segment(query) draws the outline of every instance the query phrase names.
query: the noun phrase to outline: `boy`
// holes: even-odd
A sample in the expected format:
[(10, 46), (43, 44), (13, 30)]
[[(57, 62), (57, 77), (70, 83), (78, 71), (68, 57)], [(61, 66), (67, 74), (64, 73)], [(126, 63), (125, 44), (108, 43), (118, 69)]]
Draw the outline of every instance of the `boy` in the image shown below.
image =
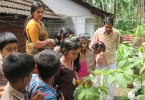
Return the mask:
[(0, 98), (3, 92), (4, 88), (4, 87), (7, 83), (7, 79), (5, 77), (2, 69), (3, 59), (4, 58), (8, 55), (12, 53), (16, 53), (18, 49), (18, 41), (16, 37), (13, 33), (9, 32), (4, 32), (0, 33)]
[[(5, 87), (4, 92), (2, 95), (1, 100), (28, 100), (28, 97), (26, 87), (29, 82), (31, 79), (33, 71), (35, 64), (33, 58), (27, 54), (23, 53), (13, 53), (15, 54), (10, 54), (4, 59), (3, 64), (3, 70), (4, 74), (8, 81), (8, 83)], [(36, 94), (39, 92), (37, 91), (36, 91), (30, 100), (44, 100), (44, 97), (40, 95), (42, 94), (37, 95), (37, 98), (36, 98)], [(35, 98), (33, 98), (34, 96)]]
[(57, 100), (56, 97), (57, 96), (56, 92), (52, 86), (51, 86), (54, 76), (54, 75), (58, 70), (60, 66), (60, 61), (58, 56), (53, 50), (49, 49), (48, 50), (44, 50), (35, 56), (34, 55), (35, 64), (36, 64), (35, 66), (37, 71), (39, 75), (39, 77), (37, 74), (33, 74), (32, 77), (32, 78), (28, 86), (28, 94), (30, 98), (33, 92), (37, 90), (41, 91), (44, 96), (45, 96), (44, 100)]

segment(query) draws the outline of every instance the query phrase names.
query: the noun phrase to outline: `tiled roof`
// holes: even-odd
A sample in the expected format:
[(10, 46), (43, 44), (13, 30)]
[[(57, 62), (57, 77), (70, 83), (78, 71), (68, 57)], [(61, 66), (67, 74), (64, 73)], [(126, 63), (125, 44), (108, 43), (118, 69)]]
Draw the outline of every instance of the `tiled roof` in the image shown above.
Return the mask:
[(101, 18), (105, 18), (105, 16), (108, 16), (115, 15), (108, 12), (105, 11), (93, 6), (87, 2), (86, 2), (82, 0), (71, 0), (74, 2), (90, 10), (91, 13), (101, 17)]
[[(31, 7), (33, 1), (37, 1), (35, 0), (0, 0), (0, 13), (7, 14), (15, 14), (27, 16), (30, 15), (30, 11)], [(42, 2), (44, 4), (45, 8), (45, 10), (44, 14), (45, 12), (44, 17), (47, 18), (57, 18), (55, 19), (61, 18), (55, 14), (50, 8), (47, 8), (49, 7), (45, 5), (41, 0), (36, 0)]]

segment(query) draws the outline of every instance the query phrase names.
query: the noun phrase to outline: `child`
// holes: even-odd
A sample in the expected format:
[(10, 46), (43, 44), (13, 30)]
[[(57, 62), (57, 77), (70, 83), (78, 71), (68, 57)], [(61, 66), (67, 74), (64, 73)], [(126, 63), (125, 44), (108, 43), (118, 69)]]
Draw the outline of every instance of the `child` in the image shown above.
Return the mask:
[[(83, 81), (84, 78), (90, 74), (92, 70), (95, 70), (95, 57), (97, 57), (93, 55), (98, 54), (103, 51), (104, 51), (104, 49), (105, 45), (101, 42), (99, 42), (93, 45), (92, 49), (89, 49), (88, 46), (88, 40), (86, 36), (82, 35), (81, 34), (78, 38), (80, 43), (81, 43), (81, 47), (80, 58), (80, 64), (81, 68), (78, 74), (78, 77), (81, 78), (79, 79)], [(100, 44), (100, 43), (102, 43), (101, 47)]]
[(36, 64), (36, 68), (38, 71), (39, 77), (37, 74), (33, 74), (32, 77), (32, 78), (28, 86), (28, 90), (29, 96), (30, 98), (31, 96), (34, 92), (34, 91), (38, 90), (42, 92), (42, 95), (43, 93), (45, 97), (44, 100), (58, 100), (56, 99), (57, 95), (56, 92), (52, 86), (51, 86), (54, 76), (54, 75), (58, 70), (60, 66), (60, 61), (58, 55), (52, 50), (50, 49), (46, 50), (48, 49), (44, 50), (38, 54), (34, 56), (35, 64)]
[(94, 53), (97, 54), (101, 53), (102, 51), (105, 52), (105, 44), (103, 42), (99, 41), (93, 45), (92, 46), (91, 48), (94, 49)]
[[(76, 74), (76, 70), (77, 72), (80, 68), (79, 64), (77, 60), (80, 60), (76, 58), (78, 58), (79, 51), (80, 53), (81, 46), (80, 44), (76, 39), (72, 38), (65, 38), (67, 39), (63, 40), (60, 46), (60, 50), (62, 54), (63, 53), (62, 57), (60, 59), (61, 63), (60, 68), (58, 72), (55, 76), (54, 82), (54, 86), (58, 86), (59, 91), (61, 91), (61, 93), (60, 93), (62, 97), (60, 98), (57, 99), (59, 100), (74, 100), (73, 94), (76, 87), (76, 81), (77, 77)], [(74, 61), (76, 62), (73, 62)]]
[[(9, 81), (7, 85), (5, 86), (3, 96), (2, 94), (1, 100), (28, 100), (28, 97), (26, 87), (29, 82), (31, 79), (33, 71), (35, 64), (33, 58), (27, 54), (23, 53), (14, 53), (16, 54), (11, 54), (7, 56), (4, 60), (3, 65), (3, 70), (4, 74), (8, 81)], [(40, 93), (37, 95), (35, 95), (39, 92), (37, 91), (36, 91), (30, 100), (43, 100), (44, 98)]]
[(79, 41), (81, 45), (80, 58), (79, 60), (81, 68), (78, 73), (78, 76), (81, 81), (83, 81), (84, 78), (89, 75), (89, 74), (92, 70), (93, 67), (94, 69), (94, 51), (93, 50), (88, 48), (88, 41), (87, 37), (82, 34), (80, 34), (78, 38)]
[[(97, 54), (100, 54), (100, 56), (103, 56), (101, 52), (105, 52), (105, 44), (103, 42), (99, 41), (97, 43), (93, 44), (91, 48), (94, 49), (95, 58), (97, 57)], [(103, 61), (99, 60), (97, 60), (101, 63)], [(95, 59), (95, 66), (96, 65), (96, 59)], [(94, 71), (95, 69), (96, 66), (94, 67)]]
[(4, 87), (7, 83), (7, 80), (4, 75), (2, 68), (3, 58), (4, 58), (8, 55), (12, 53), (16, 53), (18, 49), (18, 41), (16, 37), (13, 33), (9, 32), (4, 32), (0, 33), (0, 98), (3, 92), (4, 88)]
[(60, 54), (60, 45), (61, 41), (65, 39), (65, 38), (72, 37), (74, 36), (74, 32), (73, 31), (70, 27), (66, 26), (62, 28), (60, 32), (59, 34), (58, 32), (56, 39), (55, 38), (56, 44), (56, 48), (55, 46), (54, 51), (58, 54)]

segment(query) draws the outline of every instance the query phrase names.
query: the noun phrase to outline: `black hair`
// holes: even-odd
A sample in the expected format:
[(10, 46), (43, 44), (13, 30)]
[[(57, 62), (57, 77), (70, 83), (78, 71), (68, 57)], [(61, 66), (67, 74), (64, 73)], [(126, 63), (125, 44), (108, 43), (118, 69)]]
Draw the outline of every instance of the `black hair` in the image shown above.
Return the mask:
[[(81, 48), (81, 44), (79, 42), (76, 38), (67, 38), (63, 40), (60, 46), (60, 52), (64, 55), (70, 50), (75, 50), (79, 48)], [(79, 57), (79, 53), (78, 56), (74, 62), (74, 66), (76, 67), (76, 71), (79, 71), (80, 70)]]
[(111, 17), (106, 17), (103, 22), (105, 25), (105, 23), (109, 23), (113, 25), (113, 18)]
[(87, 38), (89, 40), (90, 39), (90, 35), (87, 33), (82, 33), (80, 34), (79, 35), (79, 36), (83, 36)]
[(84, 33), (80, 33), (82, 34), (79, 34), (77, 38), (78, 40), (81, 39), (85, 39), (87, 42), (88, 38)]
[(79, 42), (80, 40), (81, 39), (85, 39), (87, 43), (87, 44), (86, 48), (90, 48), (89, 47), (88, 41), (89, 39), (88, 35), (84, 34), (86, 33), (83, 33), (79, 34), (77, 38)]
[(43, 4), (42, 3), (38, 1), (34, 1), (32, 4), (30, 13), (32, 14), (28, 16), (24, 24), (24, 35), (27, 39), (26, 30), (27, 23), (33, 18), (33, 15), (32, 15), (35, 11), (36, 10), (40, 7), (44, 7), (42, 8), (45, 9)]
[(2, 50), (7, 44), (12, 43), (17, 43), (18, 45), (18, 41), (17, 38), (13, 33), (9, 32), (4, 32), (0, 33), (0, 50)]
[(105, 52), (106, 48), (104, 43), (100, 41), (96, 42), (95, 44), (93, 44), (91, 48), (95, 50), (99, 47), (102, 48), (103, 48), (103, 52)]
[(61, 36), (63, 36), (65, 38), (69, 37), (70, 35), (74, 35), (74, 32), (70, 27), (66, 26), (64, 27), (60, 30), (60, 33), (58, 33), (55, 40), (56, 40), (56, 45), (60, 45), (61, 41)]
[(5, 76), (9, 82), (14, 83), (15, 83), (21, 79), (21, 78), (28, 77), (33, 70), (35, 65), (34, 61), (32, 57), (25, 53), (14, 53), (9, 55), (4, 59), (3, 63), (2, 67), (3, 65), (3, 71)]
[(60, 66), (60, 59), (58, 55), (52, 50), (51, 49), (47, 49), (45, 50), (44, 50), (35, 56), (34, 55), (35, 64), (36, 64), (38, 68), (38, 72), (43, 81), (46, 81), (53, 76), (54, 76), (54, 75), (58, 70)]

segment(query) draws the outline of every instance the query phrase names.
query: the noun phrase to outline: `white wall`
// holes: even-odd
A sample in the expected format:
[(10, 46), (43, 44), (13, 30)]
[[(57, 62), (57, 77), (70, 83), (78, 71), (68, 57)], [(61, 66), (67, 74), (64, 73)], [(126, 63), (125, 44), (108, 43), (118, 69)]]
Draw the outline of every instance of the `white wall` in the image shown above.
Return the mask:
[(94, 34), (94, 30), (95, 32), (94, 27), (94, 19), (92, 18), (85, 18), (85, 32), (90, 34), (92, 40)]
[(80, 34), (81, 33), (89, 33), (91, 37), (91, 40), (94, 34), (94, 19), (91, 17), (72, 17), (72, 21), (73, 21), (76, 34), (76, 36)]
[(70, 0), (42, 0), (45, 4), (57, 14), (63, 15), (66, 16), (92, 16), (91, 12), (86, 8)]

